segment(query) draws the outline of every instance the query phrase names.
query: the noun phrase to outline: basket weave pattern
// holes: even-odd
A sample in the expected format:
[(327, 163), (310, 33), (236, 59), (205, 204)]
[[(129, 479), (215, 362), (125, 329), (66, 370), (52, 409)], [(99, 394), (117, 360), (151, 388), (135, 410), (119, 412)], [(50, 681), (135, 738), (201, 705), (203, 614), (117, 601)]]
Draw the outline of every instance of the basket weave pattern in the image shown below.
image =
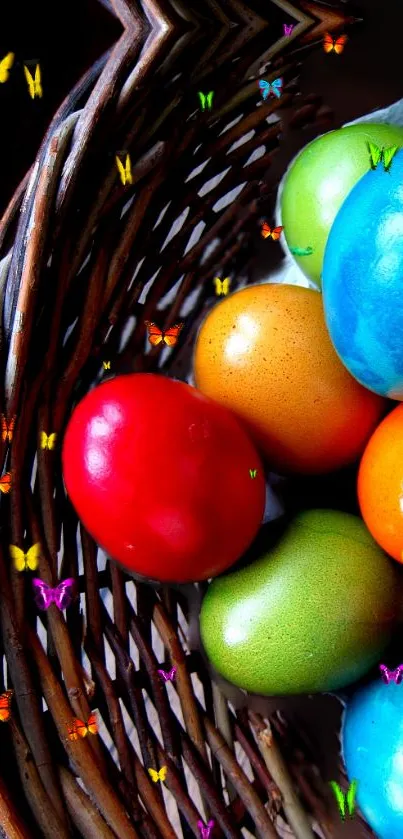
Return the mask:
[[(11, 471), (12, 490), (2, 497), (2, 542), (0, 564), (3, 689), (14, 688), (13, 711), (9, 725), (1, 727), (0, 824), (7, 839), (84, 837), (88, 839), (170, 839), (201, 835), (198, 820), (214, 819), (211, 839), (292, 835), (300, 839), (313, 839), (315, 824), (326, 839), (336, 835), (337, 814), (329, 810), (327, 785), (317, 777), (309, 743), (277, 714), (270, 721), (253, 712), (232, 707), (212, 679), (201, 654), (189, 641), (189, 597), (178, 587), (154, 587), (134, 581), (104, 557), (77, 519), (63, 487), (59, 444), (73, 406), (100, 378), (120, 372), (152, 370), (187, 379), (195, 331), (213, 301), (213, 276), (233, 276), (232, 290), (248, 273), (262, 218), (273, 211), (276, 186), (292, 156), (307, 140), (331, 127), (331, 115), (316, 97), (298, 97), (298, 51), (346, 23), (345, 11), (321, 9), (311, 2), (267, 2), (265, 15), (240, 0), (145, 1), (117, 0), (103, 4), (120, 19), (124, 31), (118, 43), (89, 70), (56, 112), (33, 166), (12, 199), (0, 224), (0, 285), (4, 315), (1, 342), (3, 364), (2, 411), (7, 418), (17, 417), (12, 440), (1, 441), (3, 472)], [(37, 575), (50, 586), (67, 577), (75, 577), (80, 596), (64, 614), (54, 607), (38, 615), (33, 602), (30, 575), (14, 571), (9, 556), (10, 543), (25, 550), (39, 541), (42, 551)], [(145, 325), (147, 318), (163, 327), (184, 319), (184, 336), (172, 351), (145, 348)], [(98, 709), (100, 734), (72, 742), (66, 733), (73, 717), (87, 720), (92, 709)], [(261, 76), (270, 81), (281, 73), (285, 84), (281, 100), (261, 100), (256, 81)], [(123, 187), (116, 172), (115, 153), (126, 150), (132, 161), (132, 185)], [(213, 110), (201, 113), (197, 91), (215, 90)], [(54, 451), (40, 448), (40, 432), (58, 434)], [(147, 770), (168, 767), (165, 783), (153, 783)], [(175, 679), (164, 684), (157, 670), (177, 667)], [(295, 23), (292, 35), (284, 38), (281, 23)], [(111, 361), (110, 372), (103, 370), (102, 361)]]

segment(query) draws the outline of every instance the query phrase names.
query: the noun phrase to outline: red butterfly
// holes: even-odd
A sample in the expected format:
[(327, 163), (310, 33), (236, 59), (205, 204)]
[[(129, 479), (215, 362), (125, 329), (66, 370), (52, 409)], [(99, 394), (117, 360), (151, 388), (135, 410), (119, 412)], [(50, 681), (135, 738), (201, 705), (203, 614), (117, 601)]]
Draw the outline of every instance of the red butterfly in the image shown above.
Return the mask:
[(275, 241), (279, 239), (281, 234), (283, 230), (283, 226), (279, 226), (271, 229), (267, 222), (264, 222), (261, 230), (261, 234), (264, 238), (271, 237)]
[(11, 715), (11, 709), (10, 711), (11, 702), (14, 691), (12, 690), (8, 690), (0, 695), (0, 722), (7, 722)]
[(4, 494), (5, 494), (9, 493), (11, 489), (11, 485), (12, 477), (11, 472), (6, 472), (0, 479), (0, 492)]
[(325, 52), (329, 53), (333, 50), (336, 54), (340, 54), (344, 49), (344, 47), (348, 39), (346, 35), (343, 35), (336, 39), (333, 38), (330, 34), (326, 33), (324, 36), (323, 47)]
[(183, 327), (183, 323), (176, 324), (165, 331), (160, 330), (155, 323), (148, 321), (144, 321), (148, 331), (148, 339), (152, 346), (156, 346), (163, 342), (170, 347), (174, 346), (177, 342), (180, 332)]
[(2, 440), (5, 441), (8, 439), (10, 443), (13, 437), (13, 433), (16, 417), (16, 415), (14, 415), (8, 424), (5, 416), (1, 413), (1, 432)]
[(78, 718), (74, 718), (72, 726), (68, 726), (68, 733), (69, 739), (75, 741), (79, 739), (77, 738), (82, 738), (86, 737), (88, 733), (92, 734), (96, 734), (98, 731), (98, 726), (96, 714), (93, 713), (89, 716), (87, 724)]

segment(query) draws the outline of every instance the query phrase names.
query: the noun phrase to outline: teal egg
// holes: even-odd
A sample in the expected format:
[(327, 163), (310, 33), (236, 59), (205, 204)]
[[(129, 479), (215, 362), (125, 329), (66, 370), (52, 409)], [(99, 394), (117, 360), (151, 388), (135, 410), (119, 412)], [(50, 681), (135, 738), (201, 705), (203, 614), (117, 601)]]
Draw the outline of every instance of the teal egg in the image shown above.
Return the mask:
[(379, 839), (402, 839), (403, 830), (403, 685), (392, 682), (385, 684), (380, 679), (370, 685), (357, 691), (347, 706), (344, 716), (342, 734), (342, 743), (343, 755), (349, 780), (357, 779), (358, 783), (356, 800), (360, 810)]
[(364, 175), (351, 191), (339, 210), (331, 229), (325, 251), (322, 282), (326, 323), (334, 346), (341, 360), (353, 376), (363, 385), (378, 394), (403, 401), (403, 150), (399, 150), (393, 159), (390, 170), (386, 172), (382, 163)]

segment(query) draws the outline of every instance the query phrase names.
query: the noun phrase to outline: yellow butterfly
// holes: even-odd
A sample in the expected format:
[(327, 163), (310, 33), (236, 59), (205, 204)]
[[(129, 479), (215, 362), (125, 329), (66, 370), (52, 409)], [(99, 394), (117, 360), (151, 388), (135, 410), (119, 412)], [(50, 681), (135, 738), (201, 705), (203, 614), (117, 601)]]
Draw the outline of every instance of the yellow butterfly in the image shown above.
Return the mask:
[(103, 361), (103, 366), (105, 370), (110, 369), (110, 363), (111, 365), (110, 361)]
[(14, 53), (10, 52), (0, 61), (0, 83), (3, 83), (7, 81), (9, 77), (9, 71), (14, 61), (14, 57), (15, 57)]
[(40, 543), (35, 543), (26, 553), (21, 549), (13, 544), (9, 546), (10, 555), (14, 561), (14, 565), (17, 571), (23, 571), (28, 569), (33, 571), (37, 569), (41, 552), (41, 547)]
[(158, 772), (151, 768), (148, 769), (148, 773), (149, 773), (153, 781), (153, 782), (157, 782), (158, 780), (165, 781), (167, 773), (167, 768), (168, 767), (164, 766)]
[(228, 277), (223, 280), (217, 277), (214, 280), (216, 293), (218, 296), (223, 295), (227, 295), (228, 293), (231, 281), (229, 277)]
[(130, 155), (126, 153), (125, 167), (117, 154), (115, 157), (117, 166), (120, 176), (122, 184), (124, 185), (127, 183), (132, 184), (131, 164)]
[(57, 433), (52, 433), (48, 436), (43, 430), (40, 434), (40, 444), (42, 449), (54, 450), (56, 443)]
[(28, 85), (29, 92), (30, 98), (35, 99), (37, 95), (41, 99), (43, 94), (41, 83), (41, 73), (40, 66), (41, 65), (37, 64), (35, 70), (35, 76), (33, 77), (30, 71), (26, 65), (24, 65), (24, 71), (26, 80)]

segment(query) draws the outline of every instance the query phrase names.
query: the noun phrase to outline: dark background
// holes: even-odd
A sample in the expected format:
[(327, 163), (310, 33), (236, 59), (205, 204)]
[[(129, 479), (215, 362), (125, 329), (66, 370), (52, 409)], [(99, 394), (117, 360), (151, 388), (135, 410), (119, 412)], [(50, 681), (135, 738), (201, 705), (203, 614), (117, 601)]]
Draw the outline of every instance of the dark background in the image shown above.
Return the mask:
[[(33, 162), (43, 136), (55, 112), (67, 94), (83, 74), (119, 37), (122, 31), (121, 24), (96, 0), (69, 0), (65, 3), (55, 0), (34, 0), (30, 3), (20, 2), (9, 3), (1, 0), (0, 33), (0, 59), (10, 52), (16, 53), (7, 83), (0, 84), (1, 125), (0, 140), (0, 214), (3, 212), (15, 189)], [(23, 63), (36, 60), (40, 63), (42, 75), (43, 98), (31, 100), (24, 74)]]

